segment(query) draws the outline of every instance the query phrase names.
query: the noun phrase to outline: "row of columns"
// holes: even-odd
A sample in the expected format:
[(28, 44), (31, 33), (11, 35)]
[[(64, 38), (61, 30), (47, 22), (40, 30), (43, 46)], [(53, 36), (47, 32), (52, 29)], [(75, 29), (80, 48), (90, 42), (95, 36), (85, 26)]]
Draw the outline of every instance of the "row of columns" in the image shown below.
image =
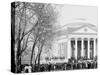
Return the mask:
[[(87, 42), (87, 50), (88, 54), (87, 52), (87, 58), (91, 59), (90, 58), (90, 41), (91, 39), (82, 39), (81, 37), (81, 57), (84, 57), (85, 55), (85, 54), (84, 50), (85, 52), (84, 47), (85, 43), (84, 45), (84, 40), (88, 41)], [(93, 50), (93, 54), (92, 52), (93, 56), (93, 57), (97, 56), (97, 47), (96, 49), (97, 45), (97, 39), (95, 38), (92, 39), (93, 42), (93, 48), (92, 46)], [(78, 46), (77, 42), (78, 44), (78, 39), (74, 39), (75, 41), (75, 56), (76, 60), (78, 56)], [(70, 42), (71, 43), (71, 39)], [(70, 45), (71, 45), (72, 44), (70, 44)], [(71, 51), (71, 53), (72, 53), (72, 52)]]

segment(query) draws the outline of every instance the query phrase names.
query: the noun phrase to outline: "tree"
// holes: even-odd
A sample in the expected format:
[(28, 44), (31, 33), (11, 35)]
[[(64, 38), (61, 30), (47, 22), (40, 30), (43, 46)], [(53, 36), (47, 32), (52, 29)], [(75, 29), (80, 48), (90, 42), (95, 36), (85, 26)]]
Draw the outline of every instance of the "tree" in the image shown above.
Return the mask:
[[(13, 10), (12, 11), (12, 37), (15, 42), (13, 44), (15, 48), (14, 47), (15, 51), (15, 60), (16, 68), (16, 72), (20, 72), (21, 70), (21, 57), (22, 53), (26, 50), (28, 41), (28, 39), (34, 28), (36, 17), (34, 14), (34, 11), (30, 9), (30, 3), (20, 2), (14, 2), (16, 3), (12, 3), (12, 9), (15, 9)], [(15, 21), (13, 21), (14, 18)]]
[[(57, 17), (53, 7), (51, 4), (34, 3), (22, 2), (14, 2), (16, 3), (12, 4), (12, 9), (15, 9), (13, 10), (12, 10), (12, 36), (14, 41), (13, 44), (15, 52), (15, 58), (16, 72), (21, 72), (21, 57), (23, 52), (25, 52), (25, 51), (28, 47), (28, 43), (30, 42), (29, 40), (30, 36), (34, 36), (33, 37), (32, 43), (33, 42), (31, 55), (31, 59), (30, 63), (32, 67), (33, 52), (34, 53), (36, 45), (37, 46), (38, 46), (38, 51), (37, 56), (38, 62), (40, 61), (40, 57), (41, 55), (42, 49), (49, 37), (50, 40), (51, 37), (53, 26), (56, 20), (56, 16)], [(13, 21), (14, 18), (15, 21)], [(37, 45), (38, 43), (39, 45)]]
[(36, 44), (39, 43), (38, 47), (38, 51), (37, 56), (35, 60), (36, 62), (38, 58), (38, 65), (39, 63), (41, 54), (43, 45), (44, 45), (47, 40), (51, 38), (53, 29), (53, 25), (55, 24), (57, 16), (57, 14), (54, 10), (53, 6), (50, 4), (41, 4), (37, 3), (39, 4), (35, 4), (33, 10), (34, 8), (34, 10), (36, 14), (38, 19), (37, 22), (37, 26), (35, 26), (35, 30), (33, 31), (34, 39), (34, 43), (32, 49), (31, 59), (30, 63), (32, 67), (33, 52), (34, 54)]

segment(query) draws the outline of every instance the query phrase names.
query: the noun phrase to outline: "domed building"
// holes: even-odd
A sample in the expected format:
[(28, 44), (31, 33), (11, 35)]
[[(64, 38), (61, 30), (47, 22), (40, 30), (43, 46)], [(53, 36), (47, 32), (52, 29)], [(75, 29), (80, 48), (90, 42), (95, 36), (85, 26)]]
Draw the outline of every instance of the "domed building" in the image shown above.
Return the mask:
[[(89, 60), (93, 60), (96, 56), (97, 58), (97, 27), (94, 25), (87, 23), (81, 23), (77, 22), (79, 23), (72, 23), (65, 25), (62, 27), (57, 28), (54, 33), (55, 35), (53, 36), (54, 40), (53, 38), (52, 48), (51, 52), (50, 52), (52, 56), (48, 55), (50, 56), (47, 57), (51, 59), (45, 62), (49, 63), (47, 62), (55, 63), (68, 62), (69, 59), (73, 58), (77, 60), (84, 58), (84, 59)], [(56, 60), (52, 59), (55, 58), (56, 58)], [(41, 63), (43, 63), (42, 60)]]

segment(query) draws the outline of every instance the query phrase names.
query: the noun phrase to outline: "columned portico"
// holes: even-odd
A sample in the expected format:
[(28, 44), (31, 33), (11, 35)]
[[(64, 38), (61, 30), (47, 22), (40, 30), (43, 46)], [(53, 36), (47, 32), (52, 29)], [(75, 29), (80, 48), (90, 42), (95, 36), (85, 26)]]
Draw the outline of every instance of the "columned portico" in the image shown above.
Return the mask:
[(76, 59), (82, 57), (88, 59), (93, 59), (93, 57), (97, 56), (97, 52), (96, 47), (97, 49), (96, 45), (97, 47), (96, 42), (96, 38), (91, 38), (93, 39), (89, 38), (79, 38), (81, 39), (77, 38), (72, 38), (72, 40), (71, 38), (69, 42), (71, 42), (68, 44), (72, 45), (68, 48), (71, 48), (71, 52), (69, 53), (71, 53), (70, 58), (73, 57)]

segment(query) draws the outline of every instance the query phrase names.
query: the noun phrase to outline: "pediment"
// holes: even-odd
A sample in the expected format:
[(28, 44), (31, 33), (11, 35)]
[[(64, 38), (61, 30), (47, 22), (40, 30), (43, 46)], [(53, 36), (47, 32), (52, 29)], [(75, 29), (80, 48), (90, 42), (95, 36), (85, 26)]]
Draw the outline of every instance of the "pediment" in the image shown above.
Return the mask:
[(79, 33), (92, 34), (97, 34), (97, 30), (88, 26), (86, 26), (78, 28), (71, 32), (72, 33)]

